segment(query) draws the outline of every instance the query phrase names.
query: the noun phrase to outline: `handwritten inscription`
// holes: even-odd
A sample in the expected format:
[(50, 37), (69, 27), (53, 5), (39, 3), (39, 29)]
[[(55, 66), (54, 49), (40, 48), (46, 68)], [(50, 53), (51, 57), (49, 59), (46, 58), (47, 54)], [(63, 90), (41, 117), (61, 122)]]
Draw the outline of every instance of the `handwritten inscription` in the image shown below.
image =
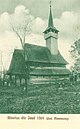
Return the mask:
[(68, 122), (69, 118), (67, 117), (54, 117), (54, 120), (67, 120)]
[(12, 119), (16, 120), (19, 120), (21, 118), (17, 116), (7, 116), (8, 121), (9, 120), (14, 120)]
[(51, 120), (49, 121), (55, 120), (59, 121), (59, 120), (63, 121), (61, 120), (66, 121), (64, 120), (68, 121), (69, 119), (69, 117), (64, 117), (50, 116), (44, 116), (40, 115), (42, 116), (38, 115), (40, 116), (35, 115), (31, 115), (25, 116), (26, 115), (22, 116), (7, 116), (7, 119), (10, 120), (49, 120), (47, 121)]
[(37, 120), (44, 120), (44, 116), (37, 116)]
[(35, 116), (28, 116), (28, 120), (35, 120)]
[(51, 117), (46, 117), (46, 120), (53, 120), (53, 118)]

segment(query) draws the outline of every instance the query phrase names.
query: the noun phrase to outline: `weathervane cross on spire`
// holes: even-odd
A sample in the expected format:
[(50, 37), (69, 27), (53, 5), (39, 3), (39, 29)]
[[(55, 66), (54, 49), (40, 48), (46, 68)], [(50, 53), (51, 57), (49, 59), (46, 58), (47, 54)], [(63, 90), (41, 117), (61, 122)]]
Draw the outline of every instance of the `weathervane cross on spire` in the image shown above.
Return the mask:
[(50, 0), (49, 5), (50, 3), (50, 7), (51, 7), (52, 1)]

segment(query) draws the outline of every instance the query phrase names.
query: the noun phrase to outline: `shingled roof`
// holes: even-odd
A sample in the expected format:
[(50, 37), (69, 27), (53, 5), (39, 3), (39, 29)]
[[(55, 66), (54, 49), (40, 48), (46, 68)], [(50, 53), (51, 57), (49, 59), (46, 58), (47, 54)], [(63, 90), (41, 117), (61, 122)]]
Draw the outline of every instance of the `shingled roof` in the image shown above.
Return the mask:
[(52, 55), (49, 49), (46, 47), (35, 45), (29, 44), (25, 44), (25, 52), (26, 56), (25, 54), (26, 58), (25, 56), (27, 62), (27, 58), (29, 61), (40, 62), (54, 63), (59, 64), (64, 64), (65, 65), (69, 63), (62, 57), (62, 56), (58, 50), (58, 54), (56, 55)]
[(16, 49), (15, 48), (13, 55), (9, 69), (7, 74), (26, 74), (26, 66), (23, 56), (22, 50)]
[[(26, 74), (26, 62), (32, 61), (33, 62), (39, 62), (53, 64), (61, 64), (66, 65), (67, 63), (67, 62), (61, 55), (59, 51), (57, 55), (52, 55), (49, 49), (46, 47), (39, 46), (30, 44), (25, 44), (25, 61), (24, 58), (23, 54), (24, 56), (24, 51), (20, 49), (15, 49), (13, 55), (10, 66), (8, 72), (8, 74)], [(51, 72), (48, 70), (49, 71), (48, 74), (51, 73), (49, 74), (53, 74), (52, 70)], [(30, 74), (35, 74), (36, 71), (34, 71)], [(42, 73), (41, 70), (40, 72)], [(37, 72), (39, 72), (38, 70)]]

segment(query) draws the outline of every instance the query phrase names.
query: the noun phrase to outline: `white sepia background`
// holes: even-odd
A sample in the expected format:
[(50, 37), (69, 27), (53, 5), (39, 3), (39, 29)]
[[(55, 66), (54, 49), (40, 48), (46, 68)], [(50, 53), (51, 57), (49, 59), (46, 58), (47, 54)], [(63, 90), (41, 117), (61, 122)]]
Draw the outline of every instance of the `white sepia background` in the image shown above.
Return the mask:
[[(44, 120), (7, 120), (7, 117), (8, 115), (1, 115), (0, 118), (0, 128), (3, 129), (15, 129), (13, 128), (18, 129), (73, 129), (77, 128), (75, 129), (80, 129), (80, 116), (78, 115), (68, 115), (64, 114), (66, 115), (41, 115), (44, 116), (50, 116), (65, 117), (69, 117), (69, 121), (62, 120), (54, 121), (54, 120), (52, 121), (48, 120), (50, 121)], [(27, 115), (11, 115), (14, 116), (29, 116)], [(35, 114), (31, 115), (32, 116), (39, 116), (37, 115), (33, 115)], [(10, 113), (9, 115), (10, 116)]]

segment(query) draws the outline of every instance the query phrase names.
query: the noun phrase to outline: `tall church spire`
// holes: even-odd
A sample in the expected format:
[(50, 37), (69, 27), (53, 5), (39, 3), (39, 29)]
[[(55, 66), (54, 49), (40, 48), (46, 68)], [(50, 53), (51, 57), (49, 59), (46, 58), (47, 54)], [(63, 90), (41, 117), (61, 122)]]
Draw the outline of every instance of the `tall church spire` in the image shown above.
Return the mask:
[(48, 23), (48, 26), (44, 32), (44, 37), (46, 41), (46, 47), (50, 50), (51, 54), (56, 55), (58, 54), (58, 32), (59, 32), (55, 27), (53, 23), (53, 20), (51, 6), (51, 0), (50, 3), (50, 11)]
[(54, 25), (53, 24), (53, 20), (51, 7), (51, 0), (50, 2), (50, 12), (49, 16), (48, 27), (53, 27)]
[(57, 33), (59, 32), (55, 27), (53, 23), (53, 19), (51, 7), (51, 0), (50, 3), (50, 10), (49, 14), (48, 25), (45, 31), (43, 32), (46, 33), (50, 31)]

